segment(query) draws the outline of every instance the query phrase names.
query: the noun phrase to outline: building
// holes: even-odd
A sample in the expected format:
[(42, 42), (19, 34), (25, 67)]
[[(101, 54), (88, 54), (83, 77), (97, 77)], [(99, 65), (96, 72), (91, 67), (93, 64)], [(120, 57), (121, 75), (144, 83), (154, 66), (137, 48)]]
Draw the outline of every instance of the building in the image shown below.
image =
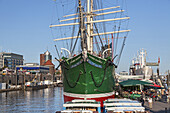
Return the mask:
[(54, 70), (55, 66), (51, 61), (52, 60), (48, 60), (44, 65), (44, 66), (48, 66), (49, 68), (49, 73), (52, 75), (56, 74), (55, 73), (55, 68)]
[(40, 54), (40, 66), (48, 66), (49, 68), (49, 73), (52, 75), (56, 74), (55, 73), (55, 66), (52, 62), (52, 56), (48, 50), (43, 54)]
[(23, 65), (23, 55), (21, 55), (13, 53), (1, 52), (0, 55), (0, 68), (7, 67), (10, 69), (13, 69), (13, 71), (16, 67), (16, 65)]
[(45, 55), (44, 54), (40, 54), (40, 65), (43, 65), (45, 62)]
[(40, 54), (40, 65), (44, 65), (48, 60), (52, 61), (52, 56), (48, 50), (43, 54)]
[(128, 75), (128, 72), (126, 71), (123, 71), (119, 72), (119, 75)]
[(25, 73), (29, 75), (30, 74), (42, 73), (45, 74), (49, 73), (49, 67), (47, 66), (41, 66), (37, 64), (39, 63), (25, 63), (24, 65), (16, 66), (16, 68), (17, 72), (23, 74), (21, 73)]
[[(22, 84), (24, 79), (25, 79), (25, 82), (34, 82), (35, 79), (37, 83), (38, 82), (46, 80), (52, 80), (52, 76), (51, 76), (47, 73), (49, 73), (49, 67), (47, 66), (41, 66), (37, 63), (24, 63), (26, 64), (22, 65), (16, 67), (16, 71), (18, 75), (17, 81), (18, 79), (18, 84)], [(26, 76), (23, 76), (24, 75)]]
[(1, 52), (0, 54), (0, 67), (1, 71), (3, 67), (3, 56)]
[(36, 66), (40, 64), (36, 63), (24, 63), (24, 65), (29, 66)]

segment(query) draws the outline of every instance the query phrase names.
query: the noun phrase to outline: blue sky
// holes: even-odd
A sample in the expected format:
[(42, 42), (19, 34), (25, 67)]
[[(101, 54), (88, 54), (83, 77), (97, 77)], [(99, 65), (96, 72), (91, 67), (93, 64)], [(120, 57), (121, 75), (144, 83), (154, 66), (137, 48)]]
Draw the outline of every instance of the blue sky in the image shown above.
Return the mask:
[[(39, 63), (39, 55), (44, 52), (48, 49), (52, 53), (53, 57), (57, 55), (54, 48), (54, 44), (51, 32), (49, 25), (54, 21), (55, 5), (53, 0), (0, 0), (0, 51), (12, 52), (24, 55), (25, 62), (35, 62)], [(157, 61), (158, 57), (161, 57), (160, 70), (163, 73), (169, 69), (170, 69), (170, 33), (170, 0), (126, 0), (126, 4), (124, 4), (124, 8), (128, 11), (128, 16), (131, 18), (129, 23), (129, 27), (131, 30), (126, 41), (126, 44), (123, 52), (119, 66), (117, 71), (128, 71), (131, 60), (139, 49), (143, 48), (147, 50), (148, 56), (148, 61)], [(112, 0), (108, 1), (112, 4)], [(67, 0), (72, 1), (74, 0)]]

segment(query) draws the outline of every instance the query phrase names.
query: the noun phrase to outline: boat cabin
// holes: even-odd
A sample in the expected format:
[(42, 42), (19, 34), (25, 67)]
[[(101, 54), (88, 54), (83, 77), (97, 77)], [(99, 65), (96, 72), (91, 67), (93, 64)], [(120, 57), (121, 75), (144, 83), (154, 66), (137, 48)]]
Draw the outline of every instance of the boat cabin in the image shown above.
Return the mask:
[(74, 113), (95, 113), (93, 112), (97, 113), (101, 113), (100, 104), (100, 102), (96, 102), (95, 100), (80, 100), (76, 99), (74, 100), (70, 101), (72, 102), (67, 102), (64, 104), (63, 105), (63, 111), (60, 112), (65, 113), (69, 113), (67, 112), (71, 113), (69, 112)]
[(125, 99), (109, 99), (105, 101), (104, 102), (104, 113), (139, 113), (137, 112), (143, 113), (145, 112), (145, 108), (143, 107), (142, 106), (140, 102), (124, 98)]

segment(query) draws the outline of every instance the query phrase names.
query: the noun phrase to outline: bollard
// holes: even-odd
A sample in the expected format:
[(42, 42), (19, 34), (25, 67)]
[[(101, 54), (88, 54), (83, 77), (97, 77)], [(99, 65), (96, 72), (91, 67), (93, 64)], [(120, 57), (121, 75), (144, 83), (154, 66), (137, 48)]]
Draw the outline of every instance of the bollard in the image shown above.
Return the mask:
[(165, 108), (165, 113), (167, 113), (167, 108)]

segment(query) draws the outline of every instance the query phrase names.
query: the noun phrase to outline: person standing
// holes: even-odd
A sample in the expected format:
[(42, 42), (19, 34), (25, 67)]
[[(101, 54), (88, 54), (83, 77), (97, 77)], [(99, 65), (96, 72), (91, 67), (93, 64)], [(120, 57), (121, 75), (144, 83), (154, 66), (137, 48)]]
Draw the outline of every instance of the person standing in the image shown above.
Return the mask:
[(167, 95), (167, 103), (169, 103), (170, 97), (170, 95)]
[(148, 101), (149, 103), (149, 108), (152, 109), (152, 98), (150, 96)]
[(144, 97), (141, 97), (141, 101), (143, 108), (144, 106), (144, 102), (145, 102), (143, 98)]
[(167, 99), (166, 97), (167, 101), (168, 104), (170, 99), (169, 91), (168, 89), (166, 95)]
[(143, 101), (143, 105), (144, 107), (145, 99), (145, 92), (142, 92)]

